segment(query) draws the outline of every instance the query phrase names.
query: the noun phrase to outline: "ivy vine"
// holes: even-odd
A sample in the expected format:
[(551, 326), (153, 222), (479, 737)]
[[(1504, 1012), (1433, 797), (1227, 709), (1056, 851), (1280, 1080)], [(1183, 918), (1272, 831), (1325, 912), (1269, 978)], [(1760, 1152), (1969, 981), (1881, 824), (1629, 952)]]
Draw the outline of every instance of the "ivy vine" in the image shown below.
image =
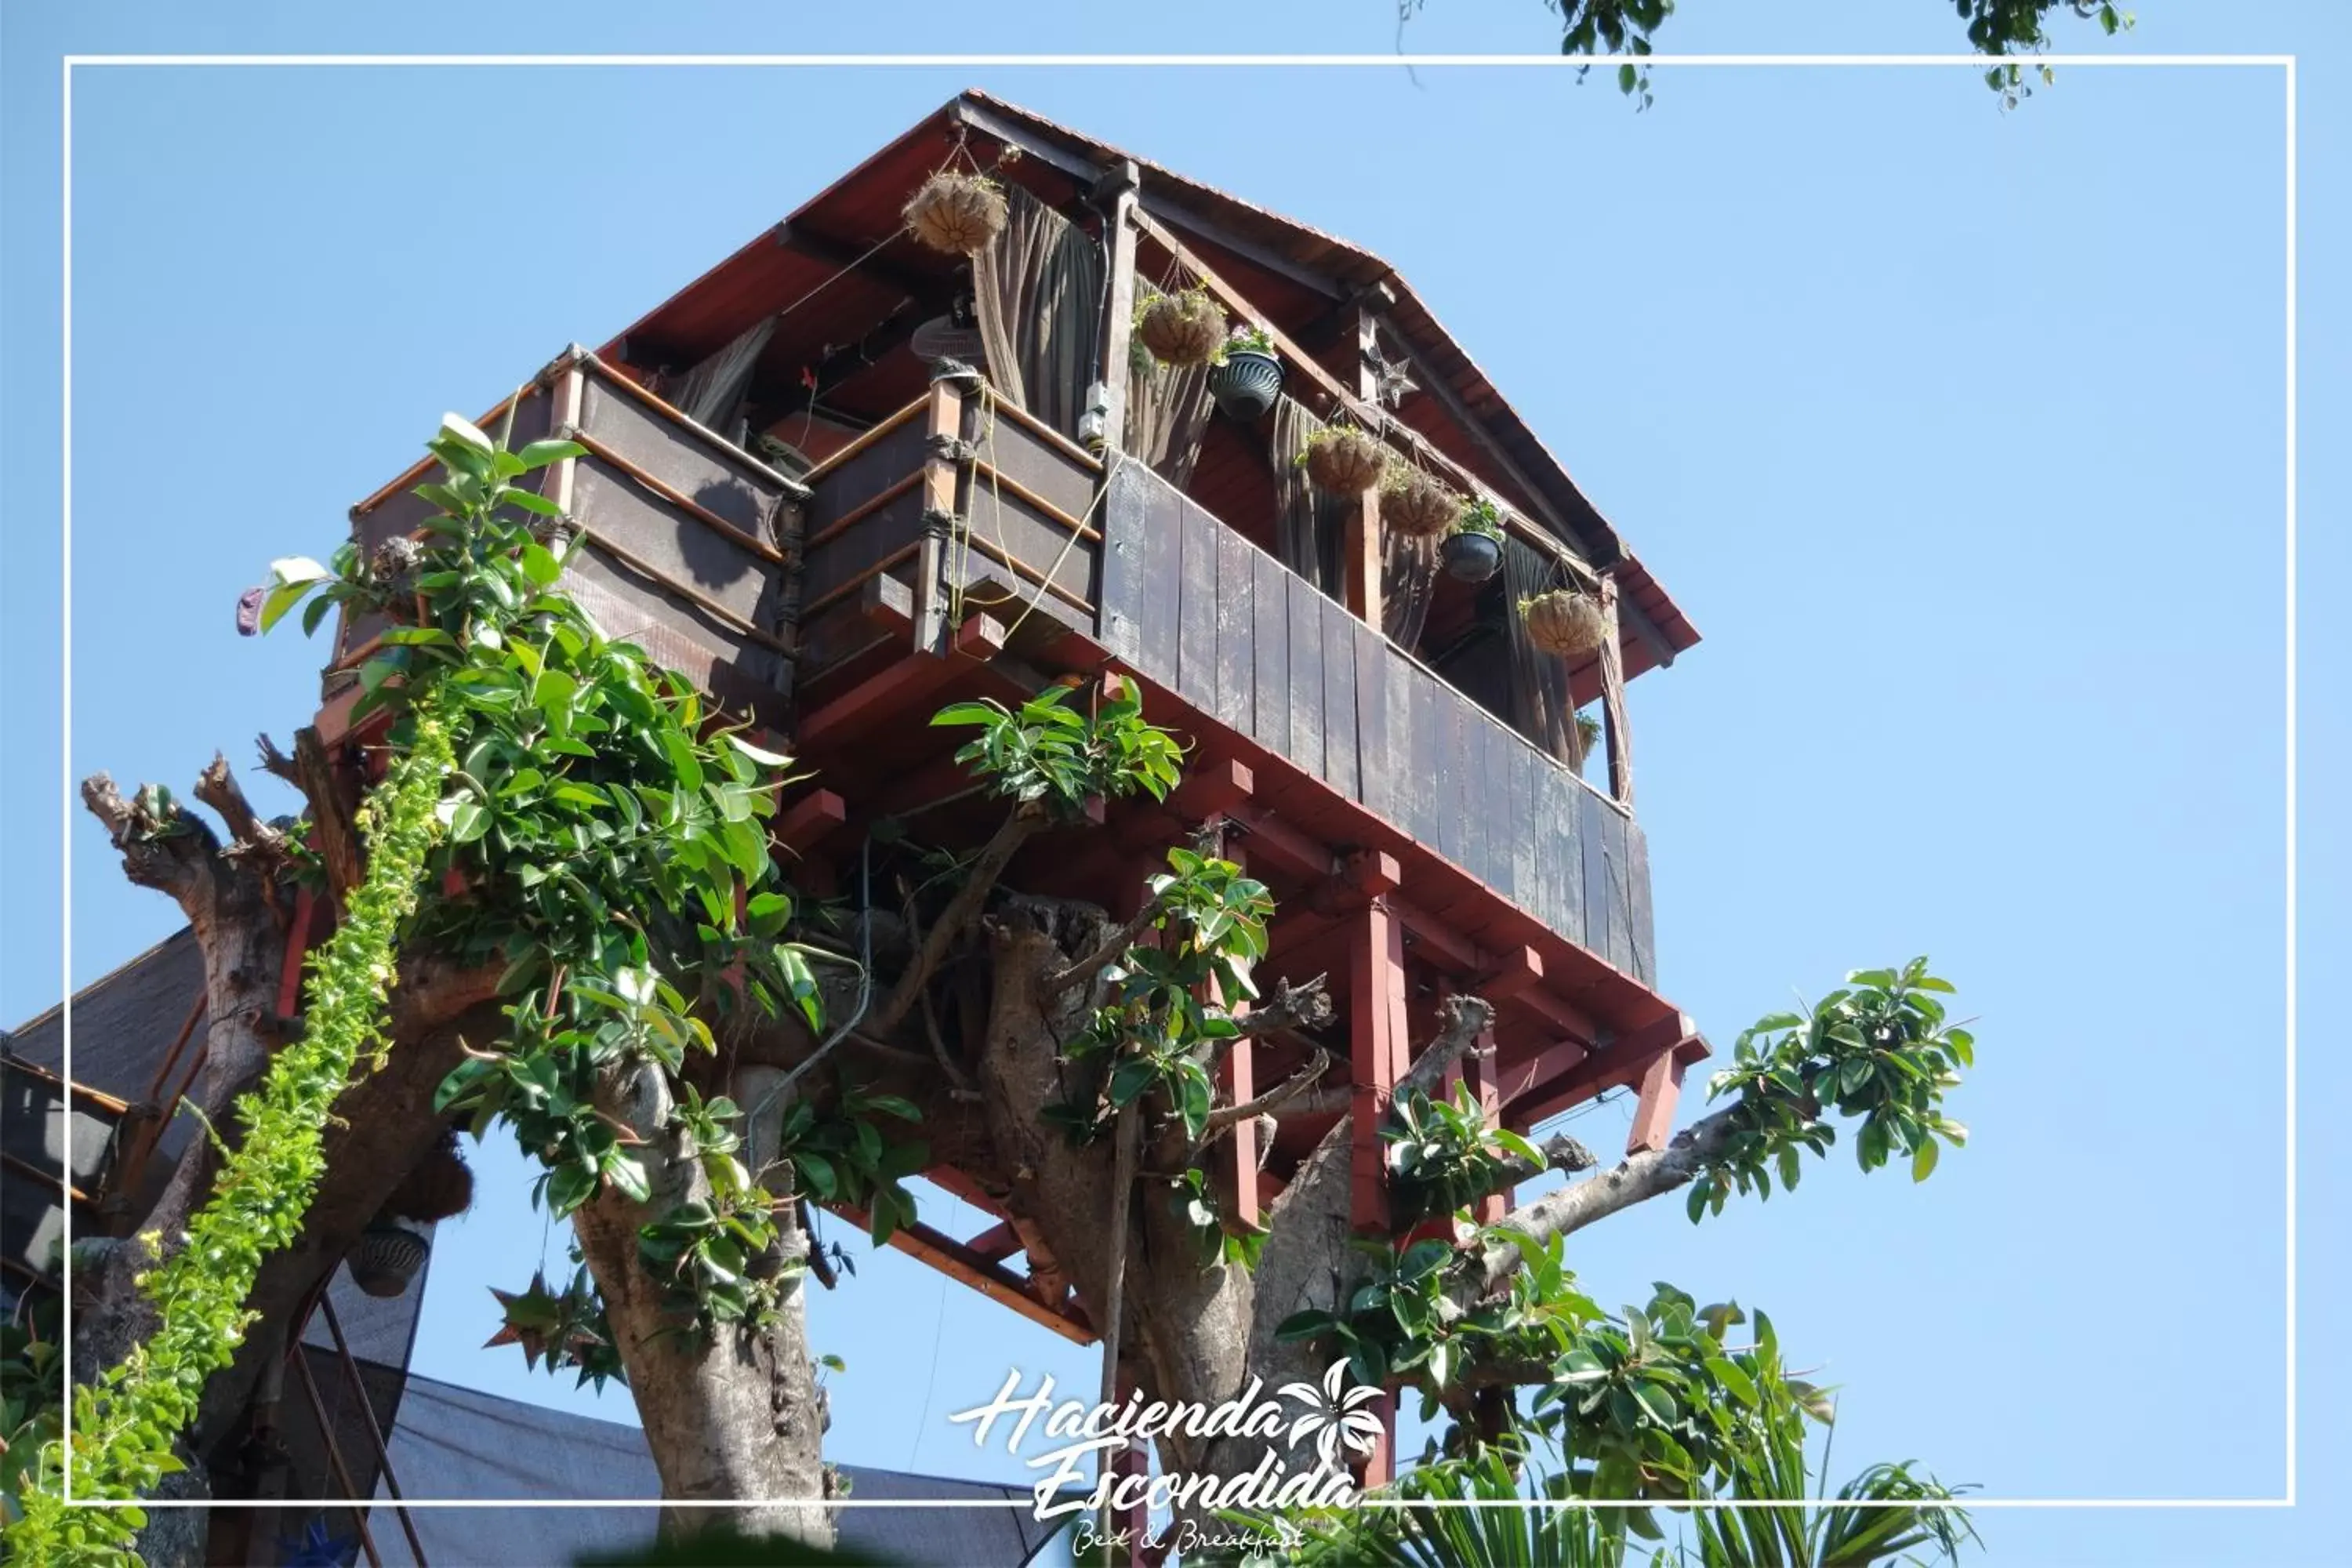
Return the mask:
[[(166, 1256), (163, 1237), (149, 1232), (137, 1241), (161, 1260), (138, 1277), (138, 1285), (161, 1315), (156, 1332), (96, 1382), (75, 1392), (70, 1446), (71, 1481), (76, 1499), (123, 1502), (150, 1491), (163, 1476), (183, 1468), (173, 1443), (193, 1419), (206, 1380), (229, 1363), (255, 1318), (245, 1304), (264, 1258), (294, 1241), (325, 1169), (321, 1137), (332, 1106), (362, 1064), (380, 1065), (399, 932), (417, 905), (420, 882), (441, 827), (435, 812), (452, 765), (450, 702), (429, 683), (417, 693), (397, 727), (398, 753), (357, 815), (369, 856), (364, 879), (352, 890), (334, 934), (307, 958), (306, 1025), (299, 1037), (275, 1054), (260, 1085), (238, 1099), (235, 1115), (245, 1134), (234, 1149), (224, 1148), (213, 1190)], [(128, 1549), (145, 1516), (137, 1507), (68, 1508), (63, 1500), (65, 1443), (45, 1446), (38, 1485), (22, 1497), (23, 1517), (6, 1529), (7, 1555), (16, 1562), (65, 1564), (135, 1563)]]

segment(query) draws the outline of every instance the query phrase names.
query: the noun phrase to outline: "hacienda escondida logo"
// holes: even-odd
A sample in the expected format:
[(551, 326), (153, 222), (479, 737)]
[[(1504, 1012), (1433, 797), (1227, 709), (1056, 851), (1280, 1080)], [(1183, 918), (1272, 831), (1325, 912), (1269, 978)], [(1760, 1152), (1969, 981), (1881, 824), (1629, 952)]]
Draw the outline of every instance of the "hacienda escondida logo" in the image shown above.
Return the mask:
[[(1044, 1375), (1031, 1393), (1020, 1393), (1024, 1375), (1014, 1368), (991, 1403), (950, 1415), (951, 1423), (973, 1425), (975, 1446), (986, 1446), (1003, 1420), (1006, 1451), (1017, 1454), (1041, 1419), (1044, 1436), (1066, 1440), (1025, 1460), (1040, 1476), (1034, 1486), (1034, 1513), (1042, 1521), (1085, 1513), (1174, 1510), (1181, 1513), (1355, 1507), (1362, 1499), (1349, 1468), (1349, 1456), (1370, 1455), (1381, 1435), (1377, 1389), (1349, 1383), (1346, 1361), (1333, 1363), (1319, 1383), (1291, 1382), (1268, 1397), (1256, 1378), (1233, 1398), (1216, 1405), (1145, 1400), (1139, 1393), (1117, 1405), (1055, 1399), (1055, 1379)], [(1118, 1473), (1110, 1463), (1119, 1451), (1171, 1434), (1199, 1440), (1244, 1436), (1263, 1440), (1266, 1449), (1254, 1469), (1224, 1476), (1167, 1471), (1155, 1475)]]

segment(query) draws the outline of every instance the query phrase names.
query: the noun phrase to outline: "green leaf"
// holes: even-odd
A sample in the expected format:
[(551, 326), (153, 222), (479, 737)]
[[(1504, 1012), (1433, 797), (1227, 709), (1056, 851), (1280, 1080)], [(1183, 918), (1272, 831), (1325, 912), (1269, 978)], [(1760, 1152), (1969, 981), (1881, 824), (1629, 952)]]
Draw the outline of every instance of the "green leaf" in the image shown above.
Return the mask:
[(764, 766), (781, 768), (790, 766), (792, 759), (788, 756), (767, 750), (744, 740), (740, 735), (730, 731), (726, 738), (730, 745), (752, 761)]
[(1160, 1071), (1157, 1064), (1147, 1058), (1131, 1058), (1120, 1062), (1112, 1074), (1108, 1092), (1111, 1104), (1123, 1109), (1137, 1100), (1159, 1080)]
[[(553, 501), (534, 492), (518, 488), (503, 487), (497, 497), (500, 503), (513, 506), (524, 511), (542, 518), (560, 519), (564, 515), (562, 508)], [(541, 586), (553, 580), (543, 580)]]
[(554, 584), (562, 575), (562, 566), (551, 552), (537, 542), (525, 543), (520, 552), (520, 562), (526, 574), (538, 585), (545, 587)]
[(492, 454), (496, 448), (491, 439), (470, 422), (454, 413), (444, 413), (440, 428), (445, 435), (486, 456)]
[(311, 593), (316, 584), (308, 580), (280, 584), (270, 589), (265, 597), (258, 619), (259, 629), (266, 633), (287, 613)]
[(793, 1156), (795, 1169), (803, 1184), (823, 1199), (830, 1200), (835, 1196), (839, 1187), (837, 1173), (830, 1161), (815, 1152), (802, 1151)]
[(449, 826), (451, 842), (458, 844), (471, 843), (482, 837), (492, 823), (492, 815), (488, 809), (471, 800), (460, 800), (454, 803), (444, 803), (448, 807), (444, 818)]
[(1932, 1136), (1924, 1136), (1914, 1152), (1912, 1162), (1912, 1173), (1915, 1183), (1925, 1181), (1937, 1166), (1939, 1153), (1939, 1146)]
[(576, 441), (559, 439), (543, 439), (527, 444), (516, 455), (523, 471), (533, 470), (559, 460), (586, 455), (586, 447)]

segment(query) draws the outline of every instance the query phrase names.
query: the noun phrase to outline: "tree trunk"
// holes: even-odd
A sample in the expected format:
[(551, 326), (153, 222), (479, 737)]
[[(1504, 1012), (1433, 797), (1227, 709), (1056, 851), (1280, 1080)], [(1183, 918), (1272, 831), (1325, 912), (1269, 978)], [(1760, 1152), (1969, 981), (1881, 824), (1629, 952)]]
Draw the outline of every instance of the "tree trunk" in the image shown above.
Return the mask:
[[(759, 1498), (761, 1506), (666, 1510), (665, 1530), (677, 1539), (722, 1522), (744, 1534), (778, 1534), (828, 1547), (835, 1535), (820, 1447), (825, 1421), (807, 1346), (804, 1301), (794, 1281), (775, 1321), (764, 1326), (718, 1324), (703, 1336), (645, 1263), (638, 1247), (639, 1227), (684, 1201), (710, 1197), (700, 1164), (679, 1149), (667, 1084), (657, 1071), (640, 1066), (615, 1087), (607, 1110), (641, 1137), (652, 1197), (641, 1205), (607, 1185), (575, 1215), (575, 1226), (589, 1268), (596, 1281), (667, 1499), (700, 1504)], [(806, 1256), (807, 1240), (793, 1204), (775, 1211), (781, 1247), (754, 1268), (793, 1271)], [(773, 1155), (779, 1104), (746, 1142), (746, 1162), (755, 1172)], [(747, 1111), (783, 1076), (772, 1068), (751, 1068), (738, 1076)]]

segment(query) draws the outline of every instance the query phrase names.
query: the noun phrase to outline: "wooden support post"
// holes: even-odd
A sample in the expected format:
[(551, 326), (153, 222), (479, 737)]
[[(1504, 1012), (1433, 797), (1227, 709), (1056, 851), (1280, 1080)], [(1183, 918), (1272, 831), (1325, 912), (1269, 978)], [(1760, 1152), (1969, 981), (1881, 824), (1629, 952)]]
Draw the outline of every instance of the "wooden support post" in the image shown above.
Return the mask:
[(1351, 1220), (1359, 1232), (1386, 1236), (1391, 1229), (1381, 1128), (1390, 1109), (1393, 1086), (1407, 1066), (1406, 989), (1403, 964), (1403, 928), (1382, 898), (1375, 898), (1349, 921), (1349, 1025), (1352, 1074)]
[[(1501, 1105), (1495, 1060), (1495, 1035), (1492, 1024), (1481, 1033), (1471, 1054), (1462, 1060), (1462, 1071), (1489, 1128), (1501, 1125)], [(1498, 1223), (1513, 1205), (1513, 1190), (1507, 1187), (1479, 1199), (1473, 1208), (1473, 1218), (1482, 1226)]]
[[(1230, 1178), (1229, 1197), (1231, 1217), (1239, 1224), (1255, 1227), (1262, 1223), (1257, 1185), (1261, 1152), (1258, 1125), (1255, 1119), (1244, 1119), (1234, 1125), (1227, 1140)], [(1241, 1105), (1256, 1097), (1254, 1038), (1245, 1035), (1235, 1041), (1221, 1064), (1219, 1082), (1230, 1104)], [(1246, 852), (1220, 834), (1219, 855), (1247, 869)], [(1229, 1004), (1229, 1011), (1235, 1018), (1248, 1014), (1247, 1000), (1234, 999)], [(1210, 982), (1211, 1002), (1225, 1002), (1215, 981)]]
[[(583, 353), (574, 345), (551, 368), (554, 373), (551, 384), (550, 429), (576, 429), (581, 424), (583, 404), (584, 374), (581, 363)], [(568, 515), (572, 506), (577, 458), (566, 457), (550, 466), (540, 493)]]
[(1367, 1490), (1388, 1485), (1395, 1479), (1397, 1407), (1394, 1394), (1384, 1389), (1369, 1407), (1380, 1422), (1381, 1430), (1361, 1462), (1359, 1487)]
[(1603, 576), (1599, 590), (1604, 632), (1597, 656), (1604, 711), (1606, 752), (1611, 790), (1613, 798), (1630, 813), (1633, 807), (1633, 775), (1624, 697), (1624, 681), (1620, 637), (1618, 585), (1613, 576)]
[[(1347, 524), (1344, 545), (1347, 606), (1368, 625), (1379, 630), (1383, 625), (1382, 578), (1383, 554), (1380, 514), (1378, 483), (1362, 491), (1354, 513)], [(1370, 363), (1377, 352), (1376, 316), (1370, 307), (1359, 304), (1357, 314), (1358, 366), (1357, 391), (1362, 405), (1376, 411), (1381, 408), (1378, 383)]]
[(962, 438), (963, 395), (955, 378), (943, 376), (932, 381), (924, 419), (928, 448), (919, 491), (922, 500), (922, 539), (918, 550), (914, 595), (914, 646), (920, 652), (943, 652), (947, 632), (943, 567), (948, 539), (956, 521), (960, 466), (955, 456)]
[[(1125, 447), (1128, 369), (1135, 297), (1137, 235), (1135, 222), (1140, 173), (1132, 160), (1122, 160), (1104, 174), (1093, 195), (1104, 212), (1104, 236), (1108, 272), (1100, 339), (1102, 349), (1099, 377), (1103, 389), (1103, 427), (1097, 447), (1106, 458)], [(1111, 464), (1105, 462), (1106, 483)]]
[(1655, 1152), (1664, 1150), (1671, 1137), (1673, 1121), (1686, 1065), (1681, 1051), (1674, 1050), (1659, 1056), (1649, 1064), (1640, 1081), (1639, 1097), (1626, 1148), (1627, 1156), (1646, 1152)]

